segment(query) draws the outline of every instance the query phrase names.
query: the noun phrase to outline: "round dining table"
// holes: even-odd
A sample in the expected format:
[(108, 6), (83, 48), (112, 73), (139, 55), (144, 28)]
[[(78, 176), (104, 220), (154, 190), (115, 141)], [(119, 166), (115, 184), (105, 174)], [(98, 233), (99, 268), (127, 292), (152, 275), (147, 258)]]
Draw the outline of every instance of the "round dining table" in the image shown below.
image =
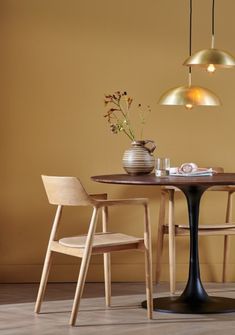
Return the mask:
[[(102, 183), (125, 185), (166, 186), (174, 186), (180, 189), (184, 194), (187, 200), (190, 232), (190, 242), (189, 265), (188, 279), (185, 288), (180, 296), (171, 296), (154, 298), (154, 310), (165, 312), (191, 314), (222, 313), (235, 312), (235, 299), (226, 297), (210, 296), (208, 294), (203, 286), (200, 275), (200, 268), (198, 250), (198, 231), (199, 211), (200, 201), (203, 194), (207, 189), (213, 186), (230, 185), (235, 185), (235, 173), (217, 173), (217, 174), (206, 176), (177, 176), (157, 177), (153, 174), (143, 175), (113, 174), (92, 176), (91, 180)], [(146, 301), (144, 301), (141, 306), (146, 308)]]

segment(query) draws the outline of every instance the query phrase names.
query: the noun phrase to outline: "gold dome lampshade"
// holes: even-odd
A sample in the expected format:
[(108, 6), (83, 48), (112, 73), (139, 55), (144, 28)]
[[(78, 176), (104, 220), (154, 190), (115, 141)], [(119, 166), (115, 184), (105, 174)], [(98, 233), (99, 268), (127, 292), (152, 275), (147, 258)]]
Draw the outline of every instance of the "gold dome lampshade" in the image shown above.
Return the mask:
[(159, 104), (166, 105), (184, 105), (187, 109), (191, 109), (194, 106), (217, 106), (221, 104), (219, 99), (213, 92), (206, 88), (204, 88), (200, 86), (179, 86), (181, 87), (176, 87), (169, 90), (162, 95), (159, 100)]
[(226, 51), (219, 49), (214, 48), (215, 40), (215, 27), (214, 29), (215, 23), (214, 25), (215, 17), (215, 0), (212, 0), (212, 31), (211, 48), (207, 49), (203, 49), (198, 51), (189, 57), (183, 64), (183, 65), (190, 66), (196, 66), (206, 68), (207, 72), (212, 73), (218, 68), (231, 68), (235, 66), (235, 58), (231, 54)]
[(223, 50), (212, 48), (208, 49), (204, 49), (199, 51), (195, 53), (184, 62), (183, 65), (190, 66), (200, 66), (206, 68), (208, 72), (214, 72), (216, 68), (230, 68), (235, 66), (235, 59), (232, 55), (227, 52)]

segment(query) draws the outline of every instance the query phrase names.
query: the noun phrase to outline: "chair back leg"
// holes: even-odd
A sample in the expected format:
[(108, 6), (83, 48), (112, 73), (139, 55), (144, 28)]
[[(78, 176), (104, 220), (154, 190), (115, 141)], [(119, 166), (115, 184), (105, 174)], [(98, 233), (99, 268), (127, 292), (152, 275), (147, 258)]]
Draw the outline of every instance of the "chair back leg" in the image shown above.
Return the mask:
[(41, 307), (42, 302), (44, 298), (45, 292), (46, 287), (52, 263), (52, 259), (53, 253), (52, 251), (48, 250), (45, 260), (42, 273), (40, 284), (36, 301), (35, 308), (35, 313), (40, 313)]
[[(222, 277), (222, 281), (224, 284), (227, 280), (227, 268), (229, 253), (229, 237), (230, 236), (226, 235), (224, 237), (224, 245), (223, 264)], [(227, 223), (231, 223), (232, 221), (232, 198), (233, 192), (228, 192), (227, 204), (225, 222)]]
[(224, 237), (224, 246), (223, 263), (222, 277), (222, 281), (224, 284), (227, 280), (227, 267), (229, 255), (229, 246), (230, 244), (229, 237), (230, 236), (226, 235)]
[(51, 232), (50, 236), (46, 255), (44, 263), (43, 268), (42, 274), (40, 282), (39, 289), (36, 301), (35, 308), (35, 313), (39, 313), (41, 308), (41, 306), (44, 296), (47, 283), (51, 266), (52, 262), (52, 258), (53, 252), (50, 250), (51, 246), (51, 242), (55, 239), (58, 227), (62, 212), (62, 206), (58, 205), (56, 213)]
[(146, 287), (147, 307), (147, 315), (148, 319), (152, 319), (153, 317), (153, 293), (152, 272), (152, 258), (151, 237), (151, 232), (149, 214), (149, 210), (148, 205), (145, 205), (145, 232), (144, 236), (145, 252), (145, 267)]

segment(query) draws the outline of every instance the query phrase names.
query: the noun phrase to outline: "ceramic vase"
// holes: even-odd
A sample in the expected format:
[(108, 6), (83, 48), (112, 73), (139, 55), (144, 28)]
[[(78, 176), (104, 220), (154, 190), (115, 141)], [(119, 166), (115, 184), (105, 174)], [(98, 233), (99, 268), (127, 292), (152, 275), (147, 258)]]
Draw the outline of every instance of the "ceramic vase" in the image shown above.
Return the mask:
[(153, 170), (155, 162), (154, 156), (152, 154), (156, 147), (154, 141), (150, 140), (136, 140), (131, 143), (131, 147), (124, 152), (123, 159), (122, 161), (124, 170), (129, 174), (134, 175), (148, 174), (149, 173)]

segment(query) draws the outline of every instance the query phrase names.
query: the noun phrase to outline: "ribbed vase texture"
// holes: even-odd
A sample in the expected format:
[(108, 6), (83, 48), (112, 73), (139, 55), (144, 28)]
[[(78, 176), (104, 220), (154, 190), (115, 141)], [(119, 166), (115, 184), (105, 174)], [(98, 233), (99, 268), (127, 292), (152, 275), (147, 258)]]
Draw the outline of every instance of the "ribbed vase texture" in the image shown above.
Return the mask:
[(129, 174), (134, 175), (143, 174), (147, 174), (151, 172), (153, 170), (155, 162), (154, 156), (151, 153), (149, 149), (145, 147), (146, 141), (134, 141), (136, 142), (132, 142), (132, 144), (131, 148), (126, 150), (124, 153), (122, 163), (123, 161), (123, 167), (125, 171)]

